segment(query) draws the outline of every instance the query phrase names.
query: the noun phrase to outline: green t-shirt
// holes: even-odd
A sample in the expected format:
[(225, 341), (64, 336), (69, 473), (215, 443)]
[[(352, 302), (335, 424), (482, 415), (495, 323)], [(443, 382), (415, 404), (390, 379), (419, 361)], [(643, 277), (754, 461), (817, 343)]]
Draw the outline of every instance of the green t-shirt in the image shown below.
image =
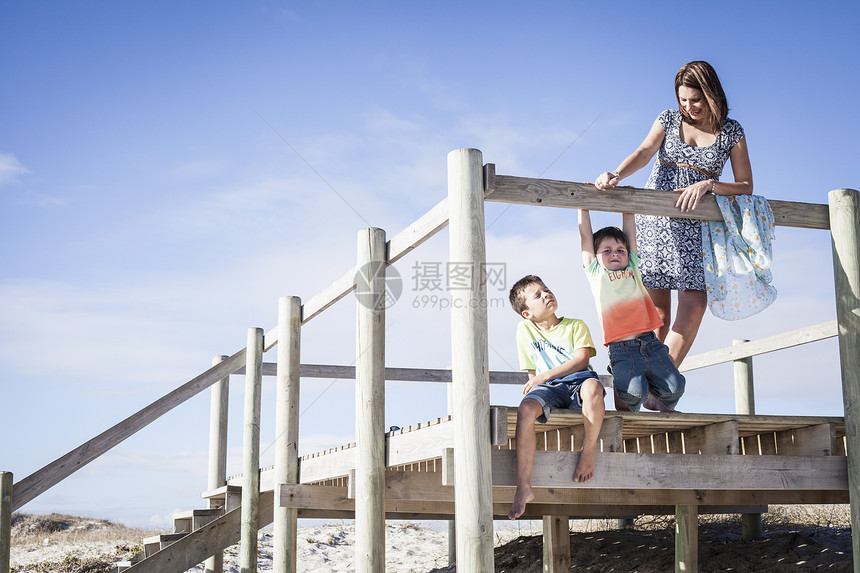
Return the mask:
[(540, 330), (531, 320), (525, 319), (518, 324), (516, 332), (516, 338), (520, 370), (536, 370), (536, 375), (563, 364), (574, 358), (574, 354), (577, 349), (584, 347), (589, 348), (589, 357), (596, 356), (596, 350), (587, 326), (581, 319), (561, 318), (560, 323), (548, 331)]

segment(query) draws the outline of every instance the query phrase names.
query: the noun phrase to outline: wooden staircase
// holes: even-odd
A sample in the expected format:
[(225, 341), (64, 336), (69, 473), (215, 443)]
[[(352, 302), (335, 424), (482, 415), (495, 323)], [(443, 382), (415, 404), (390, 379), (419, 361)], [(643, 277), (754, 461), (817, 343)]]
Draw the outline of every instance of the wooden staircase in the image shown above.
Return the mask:
[[(136, 573), (174, 571), (184, 571), (239, 542), (240, 528), (241, 487), (228, 485), (204, 493), (202, 497), (208, 500), (209, 509), (194, 509), (174, 514), (174, 531), (143, 539), (144, 551), (133, 559), (117, 563), (115, 572), (132, 571)], [(272, 522), (273, 500), (273, 491), (261, 491), (259, 528), (264, 527)]]

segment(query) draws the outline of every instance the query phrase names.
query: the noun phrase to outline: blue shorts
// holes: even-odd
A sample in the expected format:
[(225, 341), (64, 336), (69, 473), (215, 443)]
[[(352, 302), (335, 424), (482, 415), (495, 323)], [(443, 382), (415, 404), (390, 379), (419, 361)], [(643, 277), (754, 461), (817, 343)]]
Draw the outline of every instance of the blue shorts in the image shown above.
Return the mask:
[[(531, 399), (536, 401), (543, 407), (543, 414), (537, 418), (537, 422), (546, 423), (551, 409), (555, 408), (566, 409), (582, 412), (582, 402), (579, 392), (580, 388), (585, 381), (592, 378), (599, 381), (598, 375), (593, 370), (586, 370), (571, 374), (565, 377), (552, 380), (544, 384), (537, 385), (530, 390), (523, 400)], [(605, 397), (605, 388), (603, 392)]]
[(641, 335), (631, 340), (611, 342), (608, 347), (615, 391), (619, 398), (627, 404), (633, 412), (638, 410), (651, 393), (670, 409), (674, 409), (685, 389), (685, 378), (678, 370), (669, 356), (668, 347), (660, 342), (652, 331)]

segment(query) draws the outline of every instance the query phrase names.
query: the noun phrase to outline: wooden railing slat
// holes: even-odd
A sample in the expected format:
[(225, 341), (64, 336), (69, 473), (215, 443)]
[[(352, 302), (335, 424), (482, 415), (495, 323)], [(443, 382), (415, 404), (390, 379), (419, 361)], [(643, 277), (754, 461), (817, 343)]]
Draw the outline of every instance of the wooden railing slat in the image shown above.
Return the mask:
[(836, 320), (827, 322), (815, 325), (724, 348), (706, 352), (689, 357), (681, 364), (679, 371), (687, 371), (759, 355), (837, 336), (837, 329)]
[(198, 376), (70, 452), (13, 485), (13, 512), (45, 491), (117, 445), (161, 416), (221, 379), (235, 372), (245, 359), (246, 349), (242, 349), (223, 362), (212, 367)]
[[(495, 175), (493, 192), (485, 197), (487, 201), (553, 207), (586, 209), (613, 212), (630, 212), (652, 215), (668, 215), (679, 218), (706, 220), (723, 220), (715, 199), (712, 195), (703, 196), (694, 212), (681, 212), (675, 206), (677, 195), (664, 191), (625, 187), (620, 187), (599, 191), (590, 183), (583, 183), (499, 175)], [(773, 212), (775, 225), (817, 229), (829, 229), (829, 210), (826, 204), (800, 203), (767, 199)]]

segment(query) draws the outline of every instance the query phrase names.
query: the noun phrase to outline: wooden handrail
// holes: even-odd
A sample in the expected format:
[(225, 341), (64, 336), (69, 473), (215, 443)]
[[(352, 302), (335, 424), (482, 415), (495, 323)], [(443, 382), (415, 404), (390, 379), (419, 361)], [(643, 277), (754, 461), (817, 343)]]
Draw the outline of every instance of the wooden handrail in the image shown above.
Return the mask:
[(15, 511), (53, 486), (83, 467), (174, 408), (210, 386), (219, 380), (228, 376), (244, 365), (246, 349), (242, 349), (223, 362), (216, 365), (87, 442), (14, 484), (12, 508)]
[(679, 371), (688, 371), (759, 355), (837, 336), (837, 322), (835, 320), (819, 324), (724, 348), (706, 352), (689, 357), (681, 364)]
[[(667, 215), (678, 218), (706, 220), (723, 220), (714, 196), (708, 195), (702, 197), (695, 211), (681, 212), (675, 205), (677, 197), (674, 193), (630, 187), (620, 187), (599, 191), (590, 183), (582, 183), (501, 175), (495, 175), (492, 179), (493, 188), (485, 197), (485, 201), (567, 208), (579, 208), (613, 212), (631, 212), (650, 215)], [(830, 229), (828, 205), (774, 200), (767, 199), (773, 212), (775, 225), (816, 229)]]
[[(678, 370), (684, 372), (768, 353), (837, 336), (837, 322), (834, 320), (802, 328), (744, 343), (710, 351), (687, 357)], [(385, 372), (385, 380), (390, 381), (435, 382), (451, 382), (451, 371), (447, 369), (386, 367)], [(301, 364), (300, 376), (304, 378), (355, 379), (355, 366), (337, 365)], [(520, 371), (489, 371), (490, 384), (504, 384), (519, 385), (525, 383), (527, 375)], [(265, 362), (262, 371), (264, 376), (276, 376), (276, 363)], [(243, 374), (244, 370), (240, 368), (235, 374)]]
[[(447, 196), (419, 219), (388, 241), (386, 245), (386, 260), (387, 266), (393, 264), (407, 254), (425, 242), (448, 225), (448, 201)], [(354, 290), (357, 268), (353, 267), (334, 282), (302, 305), (302, 326)], [(264, 341), (264, 350), (268, 351), (277, 344), (277, 326), (266, 333)]]

